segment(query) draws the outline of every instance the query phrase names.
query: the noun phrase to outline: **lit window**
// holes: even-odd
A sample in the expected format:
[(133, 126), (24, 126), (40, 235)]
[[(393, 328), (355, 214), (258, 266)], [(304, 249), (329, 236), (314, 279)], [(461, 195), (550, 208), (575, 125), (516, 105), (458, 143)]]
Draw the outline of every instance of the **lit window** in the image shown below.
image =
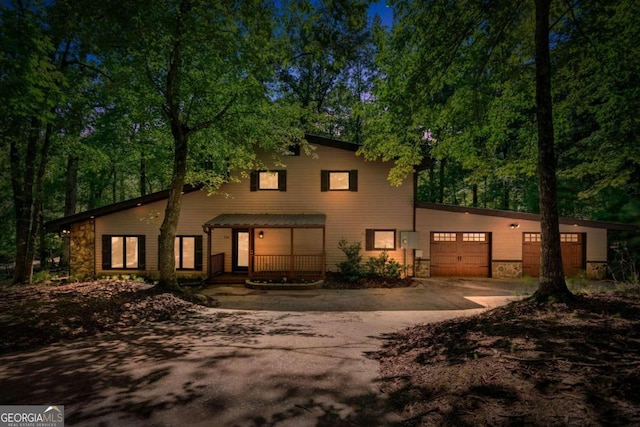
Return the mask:
[(278, 190), (278, 172), (259, 172), (259, 189), (264, 190)]
[(321, 170), (321, 191), (325, 192), (328, 191), (350, 191), (354, 192), (358, 191), (358, 170), (338, 171)]
[(453, 242), (457, 241), (457, 237), (456, 233), (435, 232), (434, 234), (433, 232), (433, 241), (436, 242)]
[(175, 265), (178, 270), (202, 270), (202, 236), (177, 236), (175, 239)]
[(108, 236), (104, 235), (102, 242), (102, 263), (103, 269), (145, 269), (144, 250), (144, 236)]
[(579, 242), (579, 239), (578, 234), (574, 233), (564, 233), (560, 235), (560, 238), (561, 242)]
[(366, 250), (396, 250), (396, 230), (382, 230), (366, 229)]
[(540, 242), (541, 240), (541, 234), (539, 233), (524, 233), (524, 242)]
[(251, 172), (250, 181), (250, 191), (268, 190), (273, 191), (273, 190), (280, 191), (286, 191), (286, 170), (279, 170), (277, 171), (255, 171)]
[(486, 233), (463, 233), (463, 242), (485, 242), (486, 240)]

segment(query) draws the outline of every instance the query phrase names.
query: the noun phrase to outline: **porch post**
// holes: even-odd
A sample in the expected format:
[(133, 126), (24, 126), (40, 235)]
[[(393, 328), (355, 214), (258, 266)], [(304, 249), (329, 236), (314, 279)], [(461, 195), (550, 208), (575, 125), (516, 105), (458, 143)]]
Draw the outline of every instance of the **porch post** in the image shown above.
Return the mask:
[(253, 273), (254, 250), (254, 228), (250, 227), (247, 229), (249, 230), (248, 255), (248, 279), (252, 279)]
[(294, 265), (295, 267), (294, 258), (294, 229), (292, 226), (290, 229), (290, 270), (289, 277), (294, 277)]

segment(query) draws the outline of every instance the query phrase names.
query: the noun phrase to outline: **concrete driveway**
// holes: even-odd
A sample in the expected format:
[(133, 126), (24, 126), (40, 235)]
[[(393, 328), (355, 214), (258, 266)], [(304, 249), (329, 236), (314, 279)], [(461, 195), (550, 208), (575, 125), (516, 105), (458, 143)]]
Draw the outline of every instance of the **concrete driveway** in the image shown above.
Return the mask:
[(395, 425), (399, 420), (389, 407), (377, 381), (378, 363), (367, 354), (380, 348), (385, 335), (412, 324), (439, 321), (459, 316), (470, 315), (486, 310), (482, 305), (497, 306), (524, 292), (505, 282), (480, 280), (433, 284), (427, 281), (417, 288), (388, 290), (348, 291), (308, 291), (255, 293), (240, 287), (217, 287), (205, 291), (221, 301), (221, 308), (208, 309), (183, 321), (150, 324), (67, 343), (61, 343), (32, 351), (0, 357), (0, 404), (64, 404), (67, 425), (106, 426), (368, 426)]

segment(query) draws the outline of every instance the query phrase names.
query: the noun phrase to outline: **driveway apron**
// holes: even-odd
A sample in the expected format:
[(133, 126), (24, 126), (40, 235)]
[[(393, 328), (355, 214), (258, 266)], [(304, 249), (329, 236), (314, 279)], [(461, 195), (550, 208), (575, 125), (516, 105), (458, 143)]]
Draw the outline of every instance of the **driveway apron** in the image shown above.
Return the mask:
[(437, 290), (427, 284), (419, 288), (359, 291), (308, 291), (276, 293), (219, 287), (204, 291), (220, 301), (221, 308), (206, 309), (184, 320), (145, 324), (133, 328), (0, 357), (0, 402), (4, 404), (64, 404), (67, 425), (106, 426), (300, 426), (395, 425), (399, 420), (387, 404), (387, 397), (377, 381), (378, 362), (369, 355), (379, 349), (385, 336), (407, 326), (475, 314), (487, 309), (482, 305), (497, 306), (505, 303), (520, 291), (456, 285)]

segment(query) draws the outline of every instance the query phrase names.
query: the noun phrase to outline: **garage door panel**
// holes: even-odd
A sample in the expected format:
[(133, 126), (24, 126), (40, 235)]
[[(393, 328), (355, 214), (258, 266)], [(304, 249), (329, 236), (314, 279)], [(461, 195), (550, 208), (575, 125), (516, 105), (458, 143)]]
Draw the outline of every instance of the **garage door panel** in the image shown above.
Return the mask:
[[(572, 276), (580, 274), (584, 270), (585, 250), (585, 239), (583, 233), (561, 233), (561, 251), (563, 263), (563, 271), (566, 276)], [(523, 274), (533, 277), (539, 277), (540, 269), (540, 254), (541, 250), (540, 243), (540, 233), (523, 233)]]
[[(461, 233), (433, 232), (431, 238), (431, 275), (436, 276), (465, 276), (488, 277), (490, 269), (489, 266), (489, 233)], [(447, 240), (445, 241), (435, 241), (437, 240)]]

